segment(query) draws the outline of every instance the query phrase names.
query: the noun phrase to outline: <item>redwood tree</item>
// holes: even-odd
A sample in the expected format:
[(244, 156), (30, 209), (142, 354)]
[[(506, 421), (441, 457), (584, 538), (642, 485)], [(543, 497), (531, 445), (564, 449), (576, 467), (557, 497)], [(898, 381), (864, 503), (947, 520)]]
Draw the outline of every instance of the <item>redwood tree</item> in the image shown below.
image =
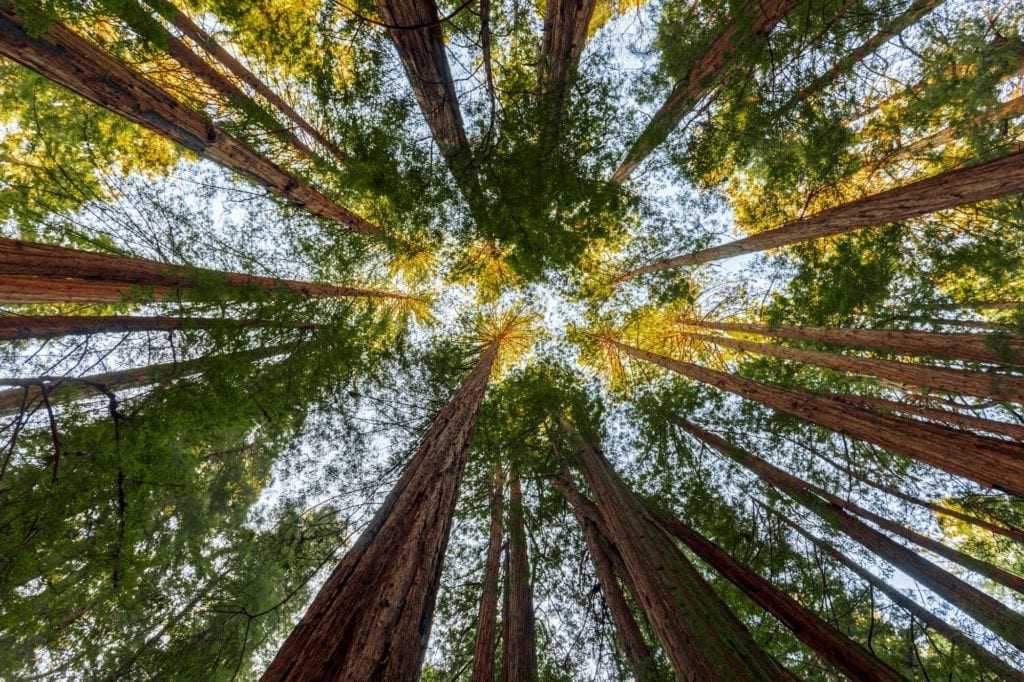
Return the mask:
[(509, 529), (508, 558), (505, 585), (505, 604), (503, 641), (502, 682), (535, 682), (537, 678), (537, 666), (532, 577), (529, 562), (520, 477), (517, 469), (513, 464), (509, 478), (509, 510), (508, 521)]
[(492, 682), (495, 668), (495, 648), (497, 636), (497, 609), (503, 535), (503, 499), (504, 475), (501, 466), (495, 465), (494, 482), (491, 498), (491, 515), (489, 535), (482, 588), (477, 619), (472, 678), (474, 682)]

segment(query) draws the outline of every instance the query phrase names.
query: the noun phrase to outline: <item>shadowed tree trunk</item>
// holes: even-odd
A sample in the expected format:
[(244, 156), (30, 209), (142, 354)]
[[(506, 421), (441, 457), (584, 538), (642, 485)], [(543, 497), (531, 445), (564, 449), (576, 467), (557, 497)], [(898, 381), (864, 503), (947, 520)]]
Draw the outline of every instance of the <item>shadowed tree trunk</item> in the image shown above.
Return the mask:
[[(219, 326), (245, 328), (274, 326), (276, 322), (250, 319), (173, 317), (167, 316), (75, 316), (53, 315), (36, 316), (11, 314), (0, 316), (0, 340), (14, 340), (55, 338), (72, 335), (84, 335), (104, 333), (123, 333), (141, 331), (166, 331), (213, 328)], [(312, 328), (316, 325), (302, 325), (301, 328)]]
[(167, 0), (145, 0), (147, 4), (159, 13), (180, 31), (191, 39), (237, 78), (253, 89), (329, 152), (340, 163), (344, 164), (347, 160), (345, 154), (332, 142), (300, 115), (286, 102), (220, 45), (205, 31)]
[(687, 74), (676, 83), (671, 93), (633, 144), (612, 177), (612, 181), (620, 184), (626, 181), (642, 161), (656, 148), (664, 142), (684, 117), (717, 85), (743, 52), (741, 48), (764, 42), (775, 25), (797, 4), (796, 0), (762, 0), (750, 5), (751, 16), (735, 17), (717, 37), (702, 56), (697, 59)]
[(559, 417), (559, 423), (576, 448), (581, 469), (608, 530), (610, 540), (619, 551), (633, 583), (635, 596), (680, 680), (790, 680), (795, 679), (756, 644), (746, 629), (696, 570), (642, 503), (632, 494), (599, 451), (580, 435), (565, 417)]
[(611, 553), (617, 551), (610, 544), (605, 525), (596, 506), (582, 495), (568, 477), (560, 476), (551, 479), (553, 487), (564, 497), (571, 507), (583, 533), (584, 540), (593, 563), (601, 592), (612, 619), (618, 643), (634, 675), (638, 682), (652, 682), (658, 678), (657, 663), (626, 600), (618, 579)]
[(497, 630), (497, 607), (503, 533), (503, 496), (504, 478), (501, 466), (495, 465), (494, 484), (491, 499), (491, 516), (489, 538), (477, 622), (472, 678), (473, 682), (492, 682), (495, 668), (495, 649)]
[(706, 563), (731, 582), (753, 601), (776, 617), (801, 641), (853, 680), (883, 680), (895, 681), (906, 679), (877, 657), (758, 574), (733, 558), (716, 544), (703, 536), (675, 517), (652, 510), (664, 527)]
[(559, 143), (561, 122), (568, 90), (576, 75), (579, 60), (587, 41), (589, 26), (597, 0), (548, 0), (545, 9), (545, 17), (538, 78), (543, 117), (541, 144), (548, 149), (556, 149)]
[(749, 323), (707, 321), (692, 319), (682, 319), (681, 324), (728, 332), (750, 333), (769, 337), (889, 351), (903, 354), (928, 356), (976, 362), (999, 363), (1024, 359), (1024, 338), (1017, 336), (999, 340), (999, 346), (1006, 349), (1006, 354), (995, 349), (991, 335), (976, 333), (945, 333), (910, 330), (890, 330), (783, 326), (776, 327)]
[(997, 675), (999, 679), (1016, 682), (1024, 682), (1024, 673), (1015, 669), (962, 632), (913, 600), (870, 571), (861, 566), (830, 544), (813, 536), (784, 516), (778, 515), (783, 521), (821, 550), (887, 596), (893, 602), (907, 611), (926, 625), (944, 637), (954, 646), (966, 652), (980, 664)]
[(518, 469), (513, 466), (510, 471), (509, 482), (509, 524), (508, 564), (506, 574), (506, 605), (504, 623), (502, 673), (501, 682), (535, 682), (537, 678), (537, 662), (535, 644), (535, 619), (533, 605), (532, 584), (523, 514), (522, 492)]
[(848, 395), (842, 396), (836, 395), (837, 399), (855, 404), (865, 405), (875, 408), (882, 408), (888, 411), (918, 416), (937, 421), (962, 429), (969, 429), (1005, 435), (1024, 442), (1024, 426), (977, 417), (952, 411), (920, 406), (912, 403), (900, 402), (878, 398)]
[(955, 169), (899, 187), (868, 196), (744, 238), (684, 255), (656, 260), (618, 275), (615, 281), (620, 282), (645, 274), (688, 265), (695, 265), (785, 246), (880, 225), (897, 222), (964, 205), (1024, 192), (1024, 152), (1017, 152), (984, 163)]
[(486, 347), (472, 372), (433, 420), (418, 449), (378, 512), (327, 580), (261, 679), (265, 681), (314, 681), (417, 680), (428, 641), (446, 547), (460, 483), (476, 418), (499, 348), (497, 340)]
[(849, 514), (832, 500), (827, 500), (816, 494), (806, 483), (769, 463), (686, 420), (676, 419), (675, 423), (687, 432), (753, 473), (764, 482), (790, 497), (837, 530), (843, 532), (870, 551), (928, 587), (1018, 648), (1024, 648), (1024, 616), (985, 593), (937, 566), (914, 551), (903, 546)]
[[(887, 415), (857, 407), (835, 399), (778, 387), (654, 354), (611, 339), (604, 340), (637, 359), (653, 363), (673, 372), (806, 420), (823, 427), (878, 446), (893, 452), (987, 486), (1018, 495), (1024, 495), (1024, 466), (1019, 447), (1008, 442), (933, 424)], [(964, 453), (971, 453), (970, 459), (964, 458)]]
[(703, 342), (740, 351), (804, 363), (839, 371), (869, 376), (905, 385), (927, 388), (954, 394), (966, 395), (1003, 401), (1024, 402), (1024, 379), (1010, 375), (937, 367), (872, 358), (860, 357), (760, 343), (727, 337), (683, 332), (685, 336)]
[(206, 115), (182, 105), (166, 92), (96, 46), (59, 23), (54, 23), (37, 38), (30, 35), (11, 5), (5, 0), (0, 5), (0, 54), (38, 73), (81, 96), (156, 133), (172, 140), (201, 156), (232, 170), (318, 216), (337, 222), (358, 233), (379, 236), (380, 229), (360, 216), (344, 208), (256, 152), (212, 123)]

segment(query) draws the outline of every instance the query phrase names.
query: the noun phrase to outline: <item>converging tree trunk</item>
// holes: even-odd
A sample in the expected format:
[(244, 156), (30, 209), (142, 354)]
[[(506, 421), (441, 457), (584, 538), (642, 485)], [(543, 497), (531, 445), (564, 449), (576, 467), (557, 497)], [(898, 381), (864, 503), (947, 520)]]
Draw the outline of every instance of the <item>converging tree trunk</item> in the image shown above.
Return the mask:
[(535, 682), (537, 678), (537, 667), (532, 579), (529, 562), (520, 477), (517, 469), (512, 465), (509, 478), (509, 518), (508, 569), (506, 575), (506, 610), (504, 622), (502, 673), (502, 682)]
[(495, 465), (494, 482), (491, 498), (491, 515), (488, 545), (477, 622), (472, 678), (473, 682), (493, 682), (495, 667), (495, 648), (497, 636), (497, 619), (499, 580), (501, 569), (501, 554), (503, 538), (503, 499), (504, 475), (500, 465)]
[(581, 469), (610, 534), (610, 539), (619, 551), (633, 583), (636, 597), (680, 680), (790, 680), (794, 678), (756, 644), (750, 634), (676, 546), (671, 536), (661, 527), (642, 503), (628, 489), (601, 453), (575, 430), (566, 417), (559, 417), (559, 423), (576, 448)]
[[(0, 316), (0, 340), (46, 339), (74, 335), (121, 333), (144, 331), (168, 331), (211, 328), (221, 326), (243, 328), (273, 326), (275, 322), (250, 319), (177, 317), (163, 316), (122, 316), (118, 315), (100, 316), (44, 315), (39, 316), (10, 314)], [(316, 325), (303, 325), (305, 329)]]
[(211, 122), (206, 115), (182, 105), (169, 94), (96, 46), (59, 23), (54, 23), (38, 36), (33, 36), (24, 26), (14, 7), (5, 0), (0, 5), (0, 54), (40, 74), (90, 101), (176, 142), (190, 150), (243, 176), (316, 215), (344, 225), (351, 231), (367, 235), (380, 236), (380, 229), (360, 216), (344, 208), (258, 153)]
[(545, 7), (545, 17), (538, 78), (543, 120), (541, 138), (543, 144), (550, 149), (558, 148), (559, 134), (568, 88), (575, 78), (579, 60), (587, 41), (590, 22), (596, 5), (596, 0), (549, 0)]
[(875, 226), (897, 222), (964, 205), (1024, 192), (1024, 152), (1017, 152), (987, 162), (955, 169), (899, 187), (868, 196), (744, 238), (684, 255), (656, 260), (618, 275), (616, 281), (621, 282), (645, 274), (688, 265), (695, 265), (785, 246)]
[(878, 398), (848, 395), (835, 395), (837, 399), (855, 404), (865, 405), (875, 408), (881, 408), (887, 411), (917, 416), (936, 421), (962, 429), (967, 429), (1005, 435), (1020, 441), (1024, 441), (1024, 426), (963, 414), (958, 412), (927, 407), (908, 402), (902, 402)]
[[(868, 410), (831, 398), (778, 387), (654, 354), (612, 339), (605, 339), (609, 343), (637, 359), (653, 363), (673, 372), (806, 420), (823, 427), (875, 445), (975, 482), (1018, 495), (1024, 495), (1024, 466), (1019, 447), (1007, 442), (934, 424), (905, 419)], [(964, 453), (970, 453), (970, 459), (965, 459)]]
[(263, 676), (263, 682), (399, 680), (418, 680), (429, 636), (433, 612), (458, 491), (476, 418), (500, 345), (495, 340), (485, 348), (471, 373), (433, 420), (418, 449), (378, 512), (332, 573)]
[(678, 419), (674, 422), (687, 432), (730, 459), (745, 467), (766, 483), (787, 495), (837, 530), (845, 533), (874, 554), (918, 580), (1018, 648), (1024, 648), (1024, 616), (987, 594), (939, 567), (916, 552), (903, 546), (849, 514), (834, 501), (823, 498), (814, 492), (806, 483), (769, 463), (686, 420)]

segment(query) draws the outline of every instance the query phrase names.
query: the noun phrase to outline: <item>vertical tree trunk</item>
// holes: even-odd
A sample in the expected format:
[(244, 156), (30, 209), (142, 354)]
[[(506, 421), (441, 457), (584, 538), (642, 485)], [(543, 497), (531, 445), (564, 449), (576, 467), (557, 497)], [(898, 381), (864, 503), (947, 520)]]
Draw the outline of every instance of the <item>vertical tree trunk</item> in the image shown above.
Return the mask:
[(522, 494), (519, 473), (513, 464), (510, 474), (508, 569), (506, 575), (506, 593), (507, 605), (504, 626), (504, 644), (501, 682), (535, 682), (537, 678), (537, 664), (535, 644), (535, 621), (532, 592), (532, 584), (523, 514)]
[(606, 527), (597, 508), (581, 494), (567, 477), (552, 478), (552, 484), (569, 503), (581, 528), (586, 546), (591, 557), (602, 595), (611, 616), (619, 646), (638, 682), (652, 682), (658, 678), (657, 662), (642, 633), (641, 629), (628, 605), (617, 577), (611, 553), (616, 551), (608, 539)]
[(495, 668), (495, 649), (497, 630), (497, 605), (503, 534), (503, 496), (504, 478), (501, 466), (496, 464), (494, 475), (494, 485), (491, 498), (491, 516), (488, 546), (478, 614), (472, 678), (473, 682), (492, 682)]
[(657, 147), (664, 142), (679, 123), (722, 79), (725, 74), (733, 65), (742, 48), (763, 42), (777, 23), (797, 4), (796, 0), (764, 0), (750, 5), (752, 16), (733, 19), (682, 79), (677, 82), (669, 96), (628, 151), (626, 156), (612, 177), (612, 181), (620, 184), (626, 181), (641, 162)]
[[(48, 315), (38, 316), (9, 314), (0, 316), (0, 340), (46, 339), (74, 335), (84, 335), (104, 333), (123, 333), (141, 331), (170, 331), (188, 329), (207, 329), (223, 325), (241, 328), (272, 326), (274, 322), (251, 319), (173, 317), (165, 316), (80, 316)], [(305, 329), (316, 325), (304, 325)]]
[[(865, 410), (834, 399), (800, 391), (785, 389), (657, 355), (610, 339), (606, 341), (635, 358), (656, 364), (668, 370), (806, 420), (823, 427), (875, 445), (978, 483), (1017, 495), (1024, 495), (1024, 462), (1016, 445), (937, 425), (910, 420)], [(964, 457), (964, 452), (972, 454), (969, 460)]]
[(753, 601), (776, 617), (801, 641), (853, 680), (882, 680), (897, 681), (905, 678), (864, 648), (749, 568), (733, 558), (716, 544), (703, 536), (675, 517), (652, 510), (662, 525), (698, 556), (736, 586)]
[(824, 499), (814, 493), (803, 481), (692, 423), (680, 419), (675, 422), (689, 433), (724, 455), (748, 469), (764, 481), (793, 499), (836, 529), (845, 533), (874, 554), (921, 582), (991, 630), (1019, 648), (1024, 648), (1024, 616), (990, 596), (940, 568), (917, 553), (901, 545), (849, 514), (831, 500)]
[(368, 680), (418, 680), (429, 636), (439, 583), (460, 481), (466, 463), (471, 435), (499, 347), (494, 341), (484, 351), (472, 372), (433, 420), (418, 449), (379, 511), (328, 579), (263, 676), (262, 681), (361, 682)]
[(684, 255), (657, 260), (620, 274), (615, 280), (621, 282), (645, 274), (688, 265), (694, 265), (775, 248), (918, 217), (939, 211), (1024, 192), (1024, 152), (1016, 152), (990, 161), (952, 170), (899, 187), (874, 194), (744, 238)]
[(559, 423), (577, 449), (580, 466), (613, 542), (620, 552), (634, 585), (636, 597), (680, 680), (790, 680), (794, 678), (756, 644), (746, 629), (690, 563), (645, 507), (627, 488), (601, 453), (579, 434), (565, 417), (559, 417)]
[(543, 117), (541, 136), (541, 145), (552, 150), (557, 149), (560, 138), (561, 121), (569, 88), (575, 77), (579, 60), (587, 41), (589, 26), (597, 0), (548, 0), (545, 9), (545, 17), (538, 76), (539, 91)]
[(63, 25), (56, 22), (39, 36), (32, 36), (25, 28), (13, 7), (5, 0), (0, 6), (0, 54), (44, 76), (73, 92), (156, 133), (172, 140), (192, 151), (241, 175), (316, 215), (344, 225), (351, 231), (379, 237), (380, 229), (360, 216), (342, 207), (219, 128), (203, 114), (184, 106), (160, 88)]

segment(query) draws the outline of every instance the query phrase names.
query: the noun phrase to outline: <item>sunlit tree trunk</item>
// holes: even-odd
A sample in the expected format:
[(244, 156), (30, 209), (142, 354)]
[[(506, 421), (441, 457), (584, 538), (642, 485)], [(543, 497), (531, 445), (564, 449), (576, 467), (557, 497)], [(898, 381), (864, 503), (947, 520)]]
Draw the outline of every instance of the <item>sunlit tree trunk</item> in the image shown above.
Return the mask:
[(784, 493), (815, 514), (835, 529), (845, 533), (874, 554), (921, 582), (1018, 648), (1024, 647), (1024, 616), (994, 598), (944, 570), (914, 551), (903, 546), (849, 514), (832, 500), (827, 500), (816, 494), (806, 483), (769, 463), (690, 422), (677, 418), (676, 423), (687, 432), (752, 472), (766, 483)]
[(667, 139), (669, 135), (689, 112), (720, 83), (725, 74), (734, 64), (738, 55), (744, 53), (743, 48), (763, 42), (777, 23), (797, 4), (796, 0), (764, 0), (750, 5), (751, 16), (734, 17), (702, 56), (698, 58), (688, 73), (675, 84), (671, 93), (633, 144), (612, 177), (612, 181), (620, 184), (626, 181), (638, 166), (650, 153)]
[(677, 518), (666, 514), (655, 512), (660, 523), (701, 559), (736, 586), (753, 601), (777, 618), (801, 641), (853, 680), (882, 680), (897, 681), (905, 678), (864, 648), (748, 567), (737, 561), (721, 548)]
[(470, 439), (498, 350), (498, 342), (492, 342), (483, 352), (469, 376), (433, 420), (418, 449), (378, 512), (327, 580), (262, 677), (262, 681), (320, 681), (413, 680), (418, 679), (431, 628), (434, 607), (461, 477), (467, 460)]
[[(808, 392), (786, 389), (665, 357), (610, 339), (605, 340), (634, 358), (656, 364), (668, 370), (806, 420), (823, 427), (875, 445), (987, 486), (1024, 496), (1024, 464), (1018, 446), (1007, 442), (945, 427), (866, 410), (832, 398), (814, 395)], [(970, 458), (965, 458), (964, 453), (970, 453)]]
[(495, 668), (495, 648), (497, 636), (497, 615), (499, 580), (501, 569), (501, 555), (503, 536), (503, 498), (504, 476), (500, 466), (495, 466), (494, 483), (491, 499), (491, 515), (488, 546), (478, 614), (472, 676), (473, 682), (492, 682)]
[(615, 279), (620, 282), (645, 274), (688, 265), (694, 265), (785, 246), (880, 225), (897, 222), (964, 205), (1024, 192), (1024, 152), (1017, 152), (984, 163), (955, 169), (921, 180), (862, 198), (742, 239), (683, 255), (657, 260), (620, 274)]
[(318, 216), (337, 222), (358, 233), (377, 236), (381, 233), (379, 228), (358, 215), (339, 205), (213, 124), (204, 114), (184, 106), (166, 92), (96, 46), (59, 23), (53, 23), (40, 36), (33, 36), (25, 29), (20, 18), (11, 5), (0, 4), (0, 54), (50, 79), (77, 94), (162, 136), (167, 137), (199, 155), (234, 171)]
[(564, 416), (558, 421), (577, 449), (580, 466), (601, 515), (607, 525), (611, 541), (620, 552), (633, 583), (635, 596), (680, 680), (790, 680), (794, 678), (756, 644), (746, 629), (678, 548), (669, 534), (661, 527), (642, 503), (628, 489), (601, 453), (578, 433)]
[(506, 595), (507, 605), (504, 623), (502, 682), (535, 682), (537, 678), (537, 666), (532, 581), (528, 553), (520, 479), (518, 470), (513, 466), (509, 478), (509, 517), (508, 569), (506, 575)]

